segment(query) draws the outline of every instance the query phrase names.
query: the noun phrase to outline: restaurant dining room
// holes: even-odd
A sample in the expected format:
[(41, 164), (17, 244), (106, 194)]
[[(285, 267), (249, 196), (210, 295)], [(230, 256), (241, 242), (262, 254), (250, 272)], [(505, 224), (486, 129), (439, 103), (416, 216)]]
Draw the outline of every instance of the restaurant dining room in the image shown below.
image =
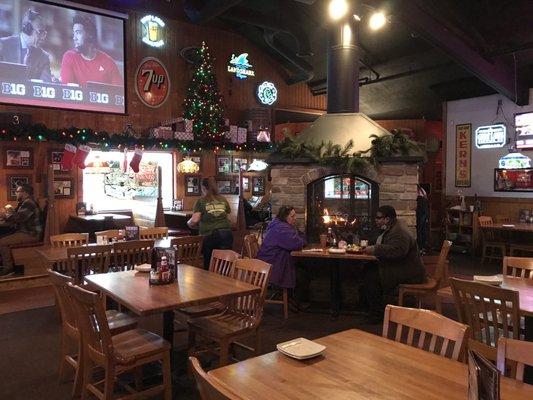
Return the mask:
[(520, 0), (0, 0), (0, 339), (0, 399), (21, 400), (61, 399), (306, 400), (533, 400), (533, 52), (532, 1)]

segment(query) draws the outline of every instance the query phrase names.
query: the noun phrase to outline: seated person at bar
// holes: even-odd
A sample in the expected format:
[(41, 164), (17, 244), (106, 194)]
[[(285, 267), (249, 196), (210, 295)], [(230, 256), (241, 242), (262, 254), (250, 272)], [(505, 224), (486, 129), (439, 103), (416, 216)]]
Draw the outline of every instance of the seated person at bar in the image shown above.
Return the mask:
[(377, 323), (382, 321), (384, 312), (383, 295), (393, 292), (402, 283), (417, 284), (425, 282), (425, 269), (419, 254), (419, 250), (416, 241), (408, 231), (406, 226), (397, 219), (396, 210), (391, 206), (385, 205), (378, 208), (375, 217), (376, 226), (383, 232), (379, 235), (375, 244), (364, 249), (365, 254), (375, 255), (378, 259), (377, 263), (369, 263), (365, 271), (364, 283), (366, 299), (369, 310), (369, 322)]
[(9, 245), (28, 243), (39, 241), (42, 230), (42, 226), (40, 218), (40, 210), (36, 202), (33, 198), (33, 188), (27, 184), (22, 184), (16, 188), (16, 196), (18, 204), (13, 212), (0, 212), (0, 217), (3, 217), (13, 230), (13, 232), (0, 237), (0, 254), (4, 265), (0, 267), (0, 278), (9, 276), (13, 274), (13, 261)]
[(204, 236), (203, 240), (202, 249), (204, 265), (204, 269), (208, 269), (210, 262), (212, 251), (215, 249), (231, 249), (233, 244), (233, 235), (231, 229), (231, 224), (227, 216), (231, 210), (228, 202), (224, 196), (219, 195), (216, 181), (214, 177), (211, 177), (202, 179), (201, 187), (203, 196), (197, 201), (194, 207), (194, 213), (187, 223), (188, 226), (193, 229), (199, 228), (199, 234)]
[(296, 270), (290, 252), (301, 249), (306, 243), (304, 236), (296, 228), (296, 212), (293, 206), (282, 206), (277, 215), (270, 223), (267, 228), (263, 241), (258, 253), (257, 258), (269, 263), (273, 266), (270, 277), (270, 283), (281, 288), (294, 289), (296, 282)]

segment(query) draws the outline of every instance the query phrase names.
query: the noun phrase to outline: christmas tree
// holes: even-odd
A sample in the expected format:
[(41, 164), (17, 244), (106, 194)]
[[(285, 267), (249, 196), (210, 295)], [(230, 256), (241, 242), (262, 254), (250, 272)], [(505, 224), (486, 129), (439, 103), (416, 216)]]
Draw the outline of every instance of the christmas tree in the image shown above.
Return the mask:
[(193, 125), (193, 131), (195, 140), (206, 141), (222, 141), (224, 123), (223, 112), (223, 97), (219, 91), (217, 82), (213, 67), (213, 59), (206, 44), (202, 42), (202, 46), (198, 51), (198, 55), (194, 73), (191, 81), (188, 86), (184, 104), (184, 117), (190, 120), (194, 120)]

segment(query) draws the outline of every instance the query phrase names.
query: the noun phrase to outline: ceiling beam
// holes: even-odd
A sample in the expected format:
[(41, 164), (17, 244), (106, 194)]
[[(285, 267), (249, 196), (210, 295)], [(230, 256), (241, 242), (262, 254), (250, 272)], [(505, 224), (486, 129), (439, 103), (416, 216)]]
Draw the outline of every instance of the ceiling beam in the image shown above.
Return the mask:
[(516, 68), (499, 57), (489, 60), (473, 49), (452, 32), (452, 28), (446, 26), (421, 8), (417, 0), (403, 1), (393, 0), (395, 14), (399, 17), (419, 35), (435, 46), (443, 50), (459, 64), (499, 93), (506, 96), (520, 106), (528, 105), (528, 87), (518, 79)]

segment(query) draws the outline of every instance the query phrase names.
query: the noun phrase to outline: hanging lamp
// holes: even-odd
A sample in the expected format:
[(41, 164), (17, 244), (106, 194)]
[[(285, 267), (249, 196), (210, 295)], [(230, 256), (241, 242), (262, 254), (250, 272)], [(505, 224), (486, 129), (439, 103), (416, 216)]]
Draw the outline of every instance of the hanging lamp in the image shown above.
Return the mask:
[(193, 174), (199, 172), (199, 165), (193, 161), (188, 157), (185, 157), (177, 166), (177, 171), (180, 173), (189, 174)]

